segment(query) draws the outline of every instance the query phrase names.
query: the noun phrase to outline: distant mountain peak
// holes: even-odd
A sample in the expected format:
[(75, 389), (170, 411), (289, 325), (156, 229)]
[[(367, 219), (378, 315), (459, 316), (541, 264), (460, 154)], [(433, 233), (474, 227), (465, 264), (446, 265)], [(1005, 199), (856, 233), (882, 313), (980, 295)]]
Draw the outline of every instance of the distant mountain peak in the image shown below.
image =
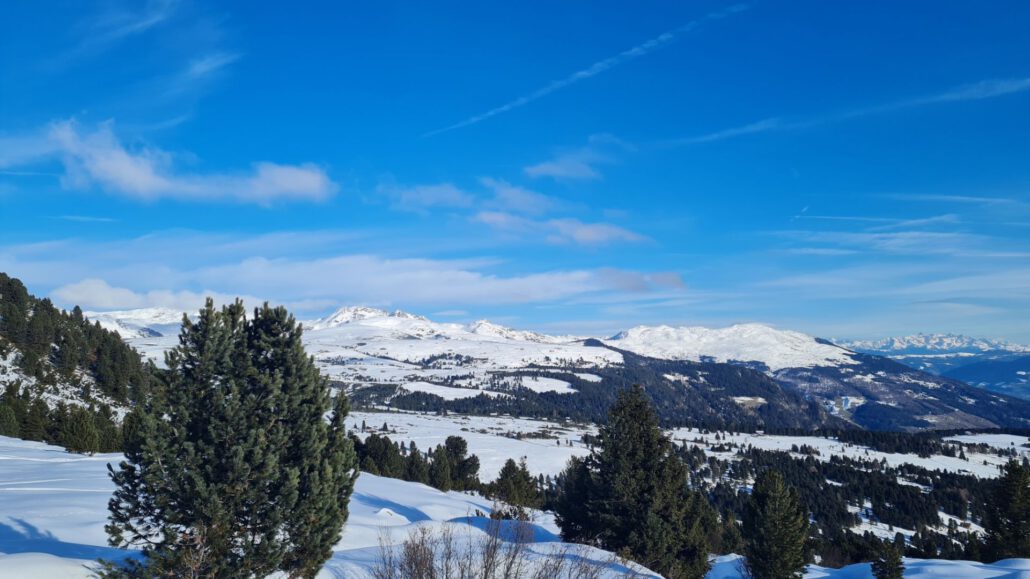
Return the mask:
[(555, 343), (569, 341), (573, 339), (564, 337), (548, 335), (526, 330), (518, 330), (497, 324), (484, 319), (481, 319), (471, 323), (466, 326), (468, 332), (485, 337), (493, 337), (519, 341), (527, 341), (543, 343)]
[(998, 339), (975, 337), (951, 333), (919, 333), (911, 335), (868, 340), (843, 340), (834, 342), (851, 349), (867, 352), (890, 354), (944, 354), (977, 353), (994, 351), (1017, 352), (1030, 352), (1030, 346), (1021, 345)]
[(345, 324), (376, 318), (389, 317), (414, 320), (428, 321), (426, 318), (400, 310), (390, 312), (378, 308), (366, 306), (343, 306), (327, 316), (304, 324), (309, 330), (317, 330), (338, 327)]

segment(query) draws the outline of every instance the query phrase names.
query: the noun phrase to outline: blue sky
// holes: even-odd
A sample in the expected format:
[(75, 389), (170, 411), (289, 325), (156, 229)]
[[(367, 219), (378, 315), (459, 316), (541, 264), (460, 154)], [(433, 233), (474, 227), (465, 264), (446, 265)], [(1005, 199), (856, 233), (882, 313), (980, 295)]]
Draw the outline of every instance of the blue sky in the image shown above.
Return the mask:
[(831, 337), (867, 337), (921, 331), (950, 331), (1030, 340), (1030, 3), (901, 2), (875, 7), (860, 2), (616, 2), (346, 3), (304, 8), (271, 3), (168, 2), (25, 2), (7, 6), (0, 22), (0, 267), (62, 306), (109, 309), (161, 306), (193, 309), (204, 295), (282, 302), (308, 318), (348, 303), (402, 308), (452, 322), (482, 318), (539, 330), (603, 334), (641, 323), (721, 325), (753, 320)]

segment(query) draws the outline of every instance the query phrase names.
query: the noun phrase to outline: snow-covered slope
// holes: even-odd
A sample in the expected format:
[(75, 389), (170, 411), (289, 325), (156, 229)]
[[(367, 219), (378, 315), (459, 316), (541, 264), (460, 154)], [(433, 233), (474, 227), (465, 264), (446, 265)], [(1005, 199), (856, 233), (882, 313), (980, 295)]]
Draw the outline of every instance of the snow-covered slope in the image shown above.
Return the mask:
[[(4, 475), (0, 493), (0, 578), (25, 579), (60, 577), (65, 578), (92, 577), (89, 566), (98, 558), (119, 561), (132, 553), (107, 546), (105, 530), (107, 504), (112, 488), (105, 464), (120, 461), (120, 455), (112, 454), (89, 457), (69, 454), (57, 447), (0, 436), (0, 457)], [(479, 496), (454, 492), (445, 493), (424, 485), (362, 474), (350, 502), (350, 515), (341, 540), (318, 577), (370, 578), (380, 554), (379, 542), (382, 537), (388, 544), (397, 545), (416, 527), (454, 530), (459, 541), (482, 539), (487, 520), (475, 512), (490, 513), (491, 503)], [(561, 543), (552, 516), (539, 512), (531, 525), (532, 538), (526, 553), (531, 565), (559, 556), (588, 560), (602, 569), (601, 577), (625, 576), (632, 571), (637, 577), (655, 577), (644, 568), (620, 562), (603, 550)], [(972, 562), (905, 559), (907, 577), (959, 577), (977, 579), (996, 577), (1022, 577), (1030, 573), (1030, 559), (1011, 559), (988, 565)], [(837, 570), (810, 565), (806, 578), (864, 579), (872, 576), (868, 564), (856, 564)], [(716, 558), (708, 579), (736, 579), (741, 577), (739, 555), (728, 555)]]
[[(61, 448), (0, 436), (0, 462), (4, 478), (0, 487), (0, 578), (91, 577), (88, 566), (98, 558), (121, 560), (132, 553), (109, 547), (104, 529), (107, 517), (107, 502), (113, 489), (105, 465), (121, 460), (121, 455), (111, 454), (89, 457), (67, 453)], [(492, 502), (477, 495), (440, 491), (424, 485), (363, 474), (359, 478), (349, 506), (350, 514), (342, 538), (319, 577), (367, 578), (380, 555), (379, 539), (399, 545), (416, 526), (424, 526), (437, 530), (452, 528), (459, 542), (485, 539), (488, 520), (479, 513), (490, 513)], [(530, 564), (553, 557), (585, 558), (604, 570), (601, 577), (618, 577), (631, 570), (646, 578), (655, 576), (640, 566), (618, 562), (611, 554), (595, 548), (562, 544), (552, 516), (539, 512), (531, 525)]]
[(618, 334), (604, 342), (610, 345), (640, 354), (658, 358), (692, 360), (697, 361), (707, 358), (721, 362), (760, 362), (772, 371), (784, 368), (804, 368), (818, 366), (837, 366), (855, 363), (849, 351), (799, 332), (779, 330), (760, 324), (738, 324), (726, 328), (712, 329), (701, 327), (639, 326)]

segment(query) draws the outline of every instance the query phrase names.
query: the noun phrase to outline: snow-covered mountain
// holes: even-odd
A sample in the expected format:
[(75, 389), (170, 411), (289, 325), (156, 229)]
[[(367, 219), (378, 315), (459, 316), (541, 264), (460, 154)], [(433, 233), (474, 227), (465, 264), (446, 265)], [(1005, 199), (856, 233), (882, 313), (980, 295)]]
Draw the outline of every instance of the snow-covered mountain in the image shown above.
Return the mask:
[(835, 342), (842, 346), (858, 351), (896, 356), (901, 355), (968, 354), (977, 354), (987, 352), (999, 352), (1030, 353), (1030, 346), (1022, 345), (1002, 340), (945, 333), (936, 333), (926, 334), (920, 333), (912, 335), (869, 340), (843, 340)]
[(703, 327), (639, 326), (620, 333), (605, 341), (609, 345), (639, 354), (657, 358), (700, 361), (706, 359), (722, 362), (758, 362), (772, 371), (789, 368), (850, 365), (856, 363), (850, 351), (799, 332), (779, 330), (760, 324), (739, 324), (724, 328), (712, 329)]
[(394, 318), (408, 320), (429, 321), (425, 318), (399, 310), (391, 312), (376, 308), (364, 306), (344, 306), (327, 316), (313, 321), (303, 323), (305, 328), (311, 330), (319, 330), (337, 327), (347, 324), (378, 318)]
[(95, 312), (84, 312), (84, 316), (90, 321), (97, 322), (105, 329), (116, 332), (125, 339), (155, 337), (165, 335), (177, 335), (182, 321), (183, 311), (167, 308), (146, 308), (130, 310)]
[[(365, 307), (344, 307), (323, 318), (304, 323), (306, 346), (323, 372), (340, 387), (369, 397), (360, 403), (438, 409), (447, 404), (483, 412), (504, 412), (505, 401), (524, 400), (534, 412), (577, 414), (575, 403), (536, 396), (589, 392), (589, 396), (607, 396), (613, 387), (630, 383), (662, 384), (673, 419), (726, 420), (792, 427), (842, 427), (845, 420), (865, 427), (886, 429), (1024, 427), (1030, 424), (1030, 408), (957, 381), (931, 375), (877, 356), (859, 353), (806, 334), (758, 324), (741, 324), (723, 328), (639, 326), (604, 339), (584, 339), (515, 329), (482, 320), (467, 324), (436, 322), (416, 314)], [(113, 324), (140, 351), (160, 364), (165, 350), (177, 344), (177, 328), (162, 324), (173, 317), (167, 312), (149, 310), (90, 315)]]

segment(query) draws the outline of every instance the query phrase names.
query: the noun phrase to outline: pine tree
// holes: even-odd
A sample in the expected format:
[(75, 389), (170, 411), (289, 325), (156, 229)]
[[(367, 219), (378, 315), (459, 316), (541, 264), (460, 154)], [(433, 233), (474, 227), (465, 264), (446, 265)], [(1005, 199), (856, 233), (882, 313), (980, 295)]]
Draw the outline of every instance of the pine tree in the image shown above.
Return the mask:
[[(519, 515), (525, 515), (524, 508), (537, 508), (543, 503), (535, 480), (528, 470), (525, 458), (521, 459), (519, 463), (509, 458), (505, 463), (500, 472), (497, 479), (490, 485), (490, 492), (495, 498), (515, 508), (515, 514)], [(525, 518), (522, 516), (517, 516), (516, 518)]]
[(808, 515), (802, 507), (796, 490), (785, 485), (782, 475), (770, 469), (762, 474), (755, 483), (743, 520), (743, 534), (747, 542), (745, 566), (752, 579), (777, 579), (800, 578), (807, 562), (806, 543), (808, 536)]
[(74, 408), (68, 414), (61, 426), (62, 428), (60, 439), (62, 445), (71, 452), (93, 455), (100, 450), (100, 437), (95, 424), (93, 414), (84, 408)]
[(723, 554), (740, 553), (744, 547), (744, 540), (738, 523), (732, 511), (727, 511), (723, 517), (720, 532), (719, 549), (718, 553)]
[(584, 458), (572, 457), (563, 471), (558, 477), (556, 485), (558, 491), (554, 507), (557, 523), (560, 527), (562, 540), (572, 543), (583, 543), (593, 541), (597, 529), (593, 527), (593, 518), (584, 506), (593, 502), (594, 481), (590, 466)]
[(49, 423), (47, 407), (45, 403), (40, 399), (36, 399), (30, 406), (25, 420), (21, 425), (21, 438), (34, 441), (45, 441), (47, 438), (47, 431)]
[(597, 452), (582, 461), (572, 461), (564, 474), (563, 490), (573, 495), (557, 501), (556, 511), (564, 539), (582, 541), (622, 554), (668, 577), (678, 578), (703, 577), (709, 568), (707, 535), (702, 522), (712, 511), (705, 497), (689, 490), (686, 469), (660, 427), (653, 406), (642, 388), (634, 387), (620, 393), (609, 414), (608, 423), (601, 428)]
[(444, 445), (451, 475), (451, 483), (450, 487), (456, 490), (475, 490), (479, 485), (478, 473), (479, 467), (479, 459), (476, 455), (468, 456), (467, 440), (459, 436), (447, 436)]
[(20, 425), (14, 408), (6, 402), (0, 402), (0, 435), (11, 437), (18, 437), (20, 432)]
[(878, 549), (876, 559), (872, 562), (871, 567), (873, 574), (876, 579), (903, 579), (904, 567), (902, 557), (902, 552), (894, 542), (890, 542), (884, 541)]
[(430, 466), (425, 456), (417, 447), (413, 440), (405, 460), (405, 472), (404, 479), (408, 481), (417, 482), (425, 484), (429, 483)]
[[(117, 487), (109, 506), (111, 514), (107, 528), (112, 546), (141, 546), (146, 557), (142, 565), (130, 562), (128, 567), (109, 567), (109, 575), (153, 576), (191, 574), (208, 577), (265, 576), (279, 571), (290, 577), (313, 577), (330, 555), (347, 517), (347, 505), (358, 472), (356, 455), (344, 429), (348, 401), (341, 393), (333, 403), (327, 384), (303, 349), (300, 325), (282, 308), (259, 307), (249, 322), (239, 301), (217, 312), (210, 299), (195, 323), (185, 318), (178, 345), (165, 356), (167, 369), (149, 400), (137, 409), (131, 433), (126, 438), (125, 461), (110, 473)], [(323, 417), (331, 408), (333, 418), (327, 423)]]
[(438, 489), (445, 492), (451, 490), (452, 478), (450, 463), (446, 449), (442, 446), (437, 446), (432, 453), (432, 458), (429, 469), (429, 484)]
[(1011, 460), (1005, 465), (1003, 475), (994, 483), (993, 500), (989, 501), (986, 520), (987, 534), (986, 553), (992, 560), (1030, 557), (1030, 469), (1015, 460)]

